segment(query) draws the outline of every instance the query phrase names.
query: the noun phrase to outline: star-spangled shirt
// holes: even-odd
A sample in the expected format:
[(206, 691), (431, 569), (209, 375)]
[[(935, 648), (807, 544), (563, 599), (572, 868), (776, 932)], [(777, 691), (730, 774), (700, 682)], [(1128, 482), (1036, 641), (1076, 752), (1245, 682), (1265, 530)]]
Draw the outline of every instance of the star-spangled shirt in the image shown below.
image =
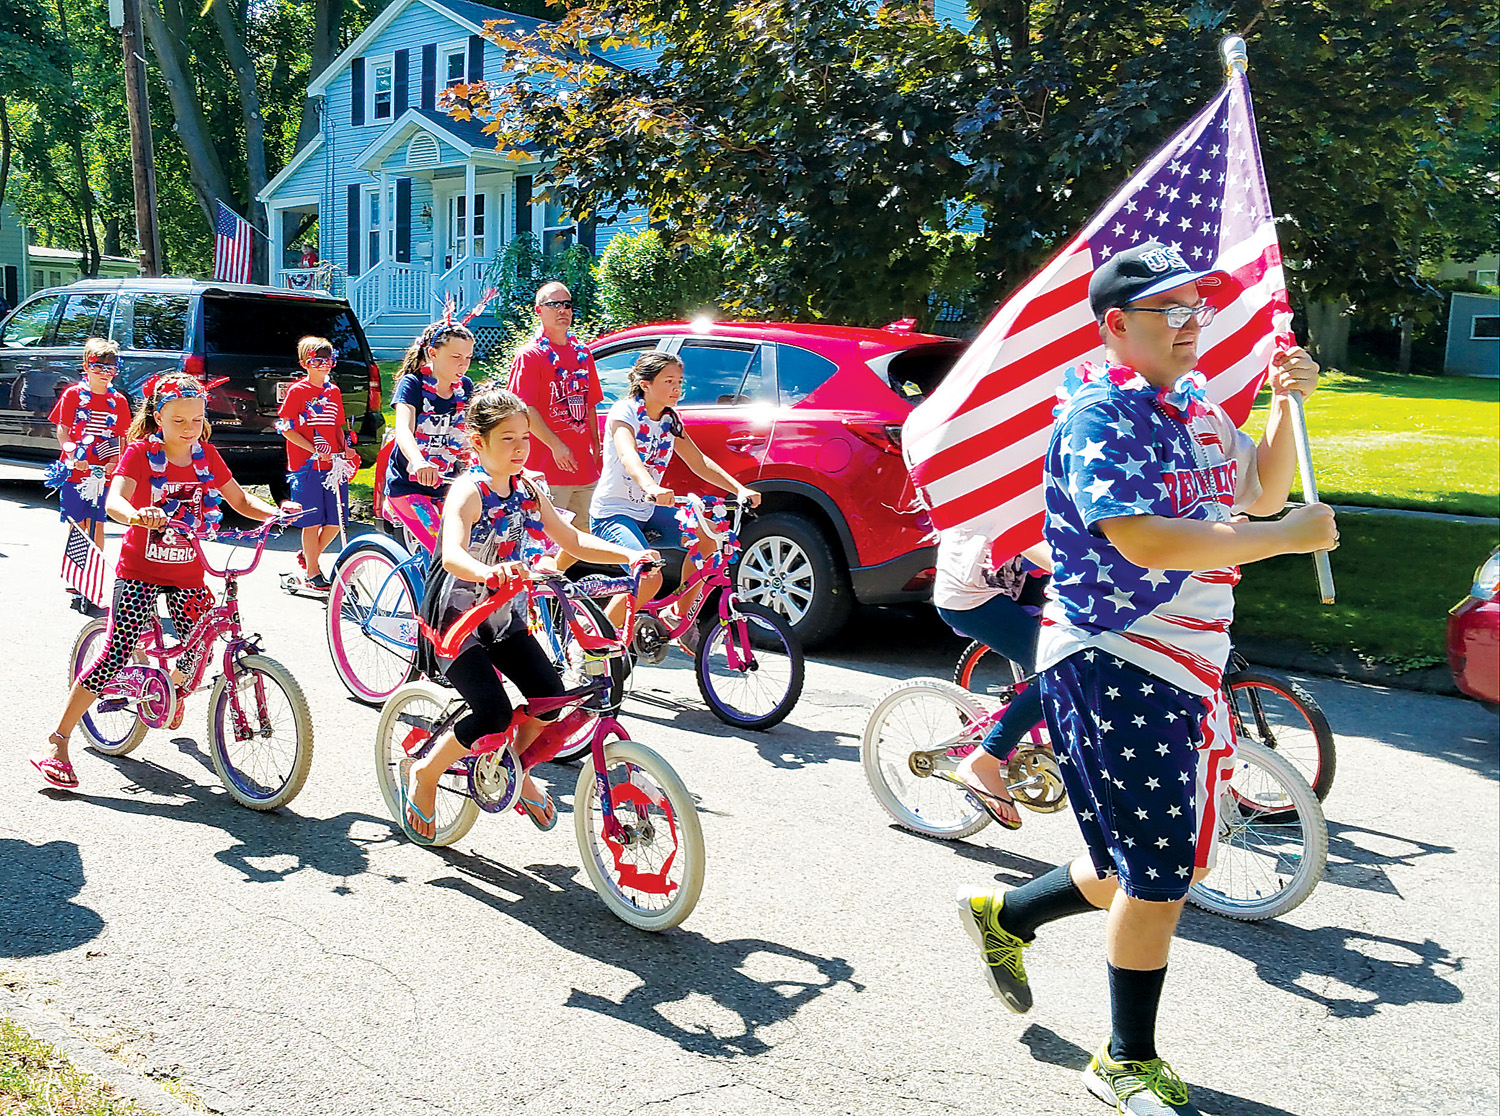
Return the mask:
[(1138, 378), (1125, 387), (1106, 379), (1083, 384), (1059, 413), (1045, 460), (1045, 538), (1053, 551), (1054, 567), (1038, 649), (1038, 670), (1046, 669), (1084, 647), (1098, 647), (1194, 694), (1207, 695), (1217, 690), (1229, 652), (1237, 567), (1209, 571), (1147, 570), (1128, 562), (1097, 527), (1105, 519), (1138, 515), (1225, 521), (1260, 497), (1255, 444), (1216, 405), (1208, 403), (1187, 423), (1172, 416), (1159, 404), (1157, 390)]

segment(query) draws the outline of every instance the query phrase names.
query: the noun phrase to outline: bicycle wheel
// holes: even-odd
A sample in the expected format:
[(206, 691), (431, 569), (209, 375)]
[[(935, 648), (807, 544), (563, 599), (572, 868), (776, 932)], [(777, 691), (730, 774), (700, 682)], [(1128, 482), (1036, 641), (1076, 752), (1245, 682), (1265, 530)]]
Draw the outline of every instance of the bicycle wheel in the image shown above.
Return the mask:
[(1015, 688), (1026, 679), (1025, 672), (1015, 663), (992, 649), (982, 641), (974, 640), (962, 652), (955, 668), (953, 682), (969, 692), (997, 701), (1006, 701)]
[(1241, 671), (1224, 676), (1237, 740), (1251, 740), (1275, 751), (1290, 761), (1309, 783), (1320, 801), (1326, 799), (1334, 780), (1336, 762), (1334, 738), (1326, 718), (1314, 698), (1300, 686), (1272, 675), (1248, 671)]
[[(801, 644), (785, 619), (768, 607), (741, 601), (733, 607), (740, 614), (726, 623), (716, 622), (702, 631), (702, 639), (695, 661), (695, 672), (701, 695), (717, 718), (732, 726), (760, 731), (780, 723), (796, 705), (803, 687), (805, 665)], [(731, 646), (742, 656), (748, 647), (748, 662), (732, 665), (728, 656)], [(751, 628), (759, 628), (764, 640), (752, 642), (748, 637)], [(760, 641), (776, 645), (772, 648), (759, 646)]]
[(1216, 865), (1207, 877), (1191, 886), (1188, 897), (1196, 906), (1238, 920), (1259, 920), (1284, 915), (1304, 901), (1324, 875), (1329, 841), (1325, 819), (1315, 794), (1293, 764), (1278, 753), (1249, 740), (1238, 741), (1234, 775), (1220, 794), (1219, 837)]
[[(946, 781), (931, 777), (932, 770), (954, 771), (961, 759), (977, 746), (978, 734), (972, 730), (987, 714), (969, 693), (951, 682), (936, 678), (917, 678), (896, 687), (879, 698), (864, 731), (861, 743), (861, 757), (865, 775), (878, 802), (898, 824), (911, 831), (941, 839), (958, 839), (976, 833), (989, 823), (989, 816), (973, 798)], [(916, 755), (942, 748), (936, 756)]]
[(605, 773), (615, 817), (626, 830), (621, 840), (604, 835), (604, 816), (592, 756), (583, 763), (576, 783), (573, 806), (576, 840), (588, 875), (598, 895), (617, 917), (641, 930), (661, 931), (680, 924), (693, 910), (702, 887), (705, 863), (704, 844), (695, 801), (671, 766), (653, 750), (626, 738), (605, 745)]
[[(398, 827), (404, 828), (399, 786), (399, 765), (406, 756), (417, 751), (437, 732), (449, 726), (458, 717), (451, 715), (452, 696), (432, 683), (415, 682), (401, 688), (387, 700), (382, 709), (375, 740), (375, 766), (382, 797), (389, 813)], [(433, 844), (439, 846), (451, 845), (466, 835), (478, 816), (478, 808), (468, 794), (467, 775), (445, 773), (440, 779), (434, 815), (436, 822)]]
[[(118, 698), (106, 698), (90, 705), (79, 722), (79, 727), (89, 747), (103, 754), (114, 756), (126, 755), (137, 747), (144, 737), (147, 727), (139, 718), (135, 705)], [(75, 640), (69, 660), (69, 686), (91, 667), (103, 649), (108, 627), (107, 618), (94, 618), (86, 623)]]
[(355, 698), (367, 704), (378, 705), (415, 676), (418, 632), (416, 614), (417, 590), (413, 583), (384, 550), (367, 545), (340, 559), (330, 590), (327, 614), (327, 639), (331, 658), (341, 681)]
[(236, 662), (234, 677), (219, 676), (210, 693), (208, 725), (212, 765), (234, 800), (253, 810), (268, 811), (287, 804), (302, 790), (313, 755), (313, 727), (307, 703), (298, 683), (286, 668), (266, 655), (245, 655)]

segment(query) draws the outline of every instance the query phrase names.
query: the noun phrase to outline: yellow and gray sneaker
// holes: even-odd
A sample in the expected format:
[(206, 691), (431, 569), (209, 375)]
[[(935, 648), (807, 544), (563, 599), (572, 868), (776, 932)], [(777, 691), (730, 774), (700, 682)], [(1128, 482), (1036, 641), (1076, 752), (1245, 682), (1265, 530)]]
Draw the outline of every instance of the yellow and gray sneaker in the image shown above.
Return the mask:
[(1144, 1061), (1115, 1061), (1110, 1055), (1107, 1040), (1083, 1072), (1086, 1085), (1090, 1092), (1125, 1116), (1201, 1116), (1200, 1111), (1190, 1103), (1187, 1086), (1163, 1059), (1155, 1058)]
[(1022, 953), (1030, 944), (999, 926), (998, 917), (1004, 905), (1004, 892), (960, 890), (956, 898), (964, 928), (980, 949), (986, 966), (987, 977), (993, 993), (1015, 1013), (1025, 1013), (1032, 1007), (1033, 999), (1024, 967)]

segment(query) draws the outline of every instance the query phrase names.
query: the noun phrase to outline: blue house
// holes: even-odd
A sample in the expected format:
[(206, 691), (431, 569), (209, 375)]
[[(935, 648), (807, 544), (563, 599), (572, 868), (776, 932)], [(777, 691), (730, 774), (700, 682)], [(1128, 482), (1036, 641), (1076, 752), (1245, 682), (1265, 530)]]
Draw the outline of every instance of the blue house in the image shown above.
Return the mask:
[[(542, 161), (517, 161), (499, 152), (479, 121), (456, 121), (436, 107), (441, 90), (457, 82), (505, 81), (504, 52), (481, 36), (486, 20), (507, 19), (523, 32), (543, 22), (465, 0), (394, 0), (309, 87), (309, 96), (321, 98), (320, 133), (301, 149), (260, 195), (281, 260), (273, 259), (273, 284), (331, 289), (348, 297), (378, 357), (398, 356), (418, 331), (440, 313), (447, 296), (466, 308), (480, 298), (486, 273), (511, 240), (529, 232), (550, 252), (574, 242), (600, 252), (617, 233), (644, 225), (644, 213), (637, 209), (612, 216), (608, 221), (581, 223), (532, 191)], [(612, 63), (626, 67), (650, 63), (650, 49), (625, 48), (597, 52)], [(937, 17), (967, 27), (966, 0), (938, 0)], [(303, 265), (305, 246), (314, 248), (318, 262)]]

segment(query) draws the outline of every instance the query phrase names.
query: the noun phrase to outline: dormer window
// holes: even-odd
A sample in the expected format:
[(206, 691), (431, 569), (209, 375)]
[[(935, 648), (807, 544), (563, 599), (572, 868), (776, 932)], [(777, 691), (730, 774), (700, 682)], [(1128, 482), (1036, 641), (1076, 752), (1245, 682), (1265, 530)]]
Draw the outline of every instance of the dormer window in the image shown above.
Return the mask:
[(465, 38), (444, 44), (440, 50), (440, 73), (443, 79), (443, 89), (466, 82), (468, 66), (468, 43)]
[(393, 115), (394, 95), (394, 60), (393, 56), (368, 59), (369, 73), (368, 88), (370, 97), (368, 116), (371, 121), (378, 122), (391, 120)]

